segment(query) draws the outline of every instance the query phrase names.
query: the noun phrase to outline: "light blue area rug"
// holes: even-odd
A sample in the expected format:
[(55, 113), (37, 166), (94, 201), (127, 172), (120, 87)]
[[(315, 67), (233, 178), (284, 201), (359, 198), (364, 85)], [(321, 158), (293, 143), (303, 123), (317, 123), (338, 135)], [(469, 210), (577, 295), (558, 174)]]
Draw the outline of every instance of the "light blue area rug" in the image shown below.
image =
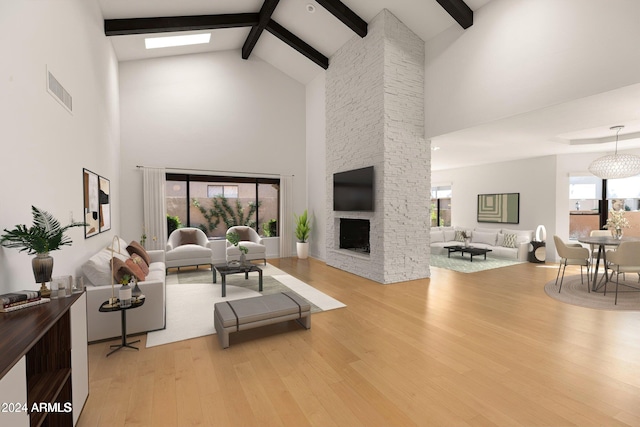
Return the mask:
[(469, 254), (465, 254), (463, 259), (460, 255), (460, 253), (452, 253), (450, 258), (445, 255), (439, 255), (431, 254), (430, 265), (432, 267), (447, 269), (465, 273), (473, 273), (486, 270), (510, 266), (523, 263), (524, 262), (498, 258), (493, 258), (488, 255), (486, 261), (482, 255), (474, 256), (473, 262), (470, 261)]

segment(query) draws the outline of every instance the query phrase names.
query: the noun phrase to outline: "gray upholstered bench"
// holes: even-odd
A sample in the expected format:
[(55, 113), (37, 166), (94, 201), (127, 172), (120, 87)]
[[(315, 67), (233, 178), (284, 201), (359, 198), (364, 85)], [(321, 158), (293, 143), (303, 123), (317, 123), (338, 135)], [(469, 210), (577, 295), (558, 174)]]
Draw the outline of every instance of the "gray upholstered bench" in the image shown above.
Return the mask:
[(290, 320), (295, 320), (308, 330), (311, 326), (310, 305), (295, 292), (284, 292), (280, 293), (217, 303), (214, 306), (214, 323), (220, 345), (224, 348), (229, 347), (229, 337), (230, 333)]

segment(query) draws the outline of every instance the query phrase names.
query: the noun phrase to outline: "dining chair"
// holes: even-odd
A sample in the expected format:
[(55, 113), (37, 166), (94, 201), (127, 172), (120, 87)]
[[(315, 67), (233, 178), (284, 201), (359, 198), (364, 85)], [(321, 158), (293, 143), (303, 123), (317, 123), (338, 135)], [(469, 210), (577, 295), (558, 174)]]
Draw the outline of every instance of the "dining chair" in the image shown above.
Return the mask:
[[(556, 281), (556, 287), (558, 284), (558, 279), (560, 276), (560, 270), (562, 270), (562, 277), (560, 280), (560, 286), (558, 292), (560, 293), (567, 265), (579, 265), (581, 273), (581, 283), (584, 283), (582, 266), (587, 266), (587, 275), (589, 278), (590, 264), (590, 250), (579, 244), (567, 244), (555, 234), (554, 239), (556, 250), (561, 259), (558, 270)], [(590, 288), (587, 284), (587, 288), (590, 293)]]
[[(617, 305), (617, 301), (619, 282), (619, 275), (626, 273), (640, 273), (640, 241), (629, 241), (621, 243), (616, 251), (607, 251), (608, 268), (616, 273), (616, 287), (614, 304)], [(605, 281), (604, 290), (604, 295), (606, 295), (607, 285), (607, 281)]]
[[(592, 272), (595, 271), (593, 267), (597, 257), (599, 249), (599, 245), (591, 244), (590, 243), (591, 267)], [(592, 230), (590, 233), (590, 237), (600, 236), (601, 237), (611, 237), (611, 230)], [(610, 250), (616, 250), (618, 246), (611, 246), (605, 245), (605, 251)], [(604, 264), (604, 256), (601, 260)], [(603, 267), (606, 269), (606, 266)]]

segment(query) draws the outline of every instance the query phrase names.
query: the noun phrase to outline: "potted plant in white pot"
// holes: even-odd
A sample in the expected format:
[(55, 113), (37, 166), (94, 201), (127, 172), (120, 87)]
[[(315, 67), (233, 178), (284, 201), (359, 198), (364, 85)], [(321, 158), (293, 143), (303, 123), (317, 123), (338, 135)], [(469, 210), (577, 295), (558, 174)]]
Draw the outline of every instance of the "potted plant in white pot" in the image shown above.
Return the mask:
[(41, 296), (49, 297), (50, 292), (45, 283), (51, 281), (53, 266), (53, 259), (48, 253), (72, 244), (72, 240), (63, 234), (70, 228), (85, 225), (85, 222), (74, 222), (64, 227), (48, 212), (32, 206), (33, 224), (30, 228), (25, 225), (17, 225), (11, 230), (4, 229), (5, 234), (0, 237), (0, 244), (5, 247), (12, 248), (18, 248), (20, 252), (25, 251), (30, 255), (37, 255), (32, 261), (32, 267), (36, 283), (41, 283)]
[[(233, 231), (226, 234), (226, 239), (232, 244), (237, 247), (240, 252), (240, 260), (236, 262), (242, 265), (246, 265), (246, 255), (248, 252), (248, 248), (239, 244), (241, 240), (240, 241), (240, 236), (237, 232)], [(232, 260), (229, 264), (233, 263), (235, 264)]]
[(306, 259), (308, 256), (308, 241), (309, 235), (311, 230), (310, 225), (308, 218), (307, 210), (305, 210), (302, 215), (296, 217), (296, 225), (295, 234), (298, 241), (296, 245), (297, 253), (298, 258), (302, 259)]

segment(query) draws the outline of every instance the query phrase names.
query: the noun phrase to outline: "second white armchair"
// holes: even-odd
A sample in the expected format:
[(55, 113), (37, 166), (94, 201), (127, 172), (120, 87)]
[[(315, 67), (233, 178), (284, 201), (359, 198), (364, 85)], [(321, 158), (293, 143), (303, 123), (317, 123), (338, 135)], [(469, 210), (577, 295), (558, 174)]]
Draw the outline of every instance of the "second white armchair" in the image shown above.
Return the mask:
[(165, 261), (167, 269), (173, 267), (208, 265), (212, 267), (212, 253), (207, 236), (203, 231), (197, 228), (187, 227), (177, 229), (170, 234), (166, 247)]
[[(246, 260), (263, 260), (266, 266), (266, 247), (263, 243), (263, 241), (255, 229), (247, 226), (234, 226), (227, 229), (227, 234), (234, 232), (238, 233), (240, 239), (239, 246), (247, 247)], [(232, 245), (231, 243), (227, 241), (226, 256), (227, 261), (238, 260), (240, 259), (240, 251), (237, 246)]]

